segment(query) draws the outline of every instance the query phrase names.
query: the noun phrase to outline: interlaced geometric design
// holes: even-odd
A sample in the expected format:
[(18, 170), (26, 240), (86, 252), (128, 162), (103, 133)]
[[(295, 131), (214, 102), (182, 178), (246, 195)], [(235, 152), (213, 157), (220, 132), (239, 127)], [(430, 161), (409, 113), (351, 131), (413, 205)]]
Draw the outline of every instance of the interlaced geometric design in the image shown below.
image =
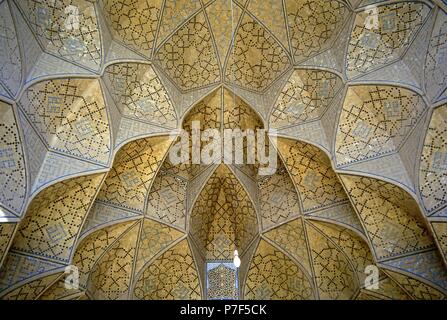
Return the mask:
[[(79, 244), (73, 257), (72, 264), (78, 268), (79, 274), (79, 284), (80, 288), (86, 289), (87, 285), (87, 279), (93, 267), (98, 260), (107, 249), (132, 226), (135, 224), (135, 221), (130, 221), (110, 226), (96, 231), (88, 236)], [(66, 290), (53, 288), (56, 290), (51, 295), (57, 296), (66, 294)]]
[(322, 1), (314, 0), (286, 0), (285, 2), (291, 43), (294, 57), (296, 62), (300, 61), (318, 53), (327, 48), (330, 43), (338, 33), (348, 13), (346, 6), (339, 1), (329, 0)]
[(50, 148), (74, 156), (104, 164), (108, 163), (111, 146), (108, 118), (101, 88), (98, 79), (58, 79), (39, 82), (28, 88), (20, 100), (20, 105), (36, 130)]
[(174, 241), (184, 235), (180, 232), (163, 224), (154, 221), (149, 219), (144, 219), (141, 230), (138, 248), (138, 252), (135, 264), (135, 275), (144, 267), (144, 265), (148, 262), (159, 252), (166, 248), (170, 244)]
[(100, 36), (94, 3), (84, 0), (27, 0), (18, 2), (18, 4), (24, 12), (24, 16), (28, 21), (33, 31), (37, 36), (38, 40), (48, 53), (54, 54), (72, 62), (77, 63), (97, 71), (100, 67), (101, 61), (101, 49)]
[(3, 1), (0, 5), (0, 61), (2, 62), (0, 65), (0, 83), (2, 84), (15, 95), (18, 91), (21, 84), (22, 74), (22, 59), (20, 53), (18, 41), (16, 33), (8, 4), (8, 1)]
[(292, 256), (302, 265), (309, 274), (311, 273), (311, 269), (308, 252), (308, 247), (304, 228), (302, 219), (298, 218), (265, 233), (264, 236), (273, 242)]
[(180, 89), (184, 91), (209, 85), (220, 80), (220, 75), (219, 66), (211, 35), (203, 11), (192, 18), (187, 23), (168, 39), (156, 53), (155, 60), (179, 87)]
[(335, 148), (337, 165), (340, 166), (372, 158), (398, 150), (405, 138), (414, 127), (420, 118), (426, 107), (421, 96), (407, 89), (391, 86), (355, 86), (348, 89), (340, 116)]
[(16, 225), (15, 223), (0, 223), (0, 265), (2, 261), (5, 254), (6, 254), (6, 250), (9, 244), (12, 240), (12, 238)]
[(20, 216), (22, 207), (25, 201), (26, 189), (26, 175), (23, 151), (20, 137), (12, 106), (0, 101), (0, 187), (0, 205)]
[(356, 16), (349, 44), (346, 63), (346, 71), (349, 78), (364, 74), (378, 68), (399, 58), (412, 41), (424, 22), (430, 10), (428, 6), (419, 2), (401, 2), (393, 4), (378, 6), (376, 12), (369, 10), (359, 12)]
[(44, 290), (60, 277), (60, 272), (55, 274), (38, 279), (25, 284), (25, 285), (21, 286), (2, 297), (2, 300), (33, 300), (37, 298)]
[(152, 300), (170, 300), (174, 299), (191, 300), (202, 299), (198, 275), (190, 249), (187, 240), (183, 240), (167, 251), (146, 268), (137, 281), (135, 285), (134, 294), (137, 299)]
[(299, 266), (283, 253), (262, 239), (251, 262), (244, 289), (244, 299), (253, 300), (304, 300), (313, 299), (314, 295), (312, 285)]
[(207, 298), (212, 299), (223, 300), (232, 299), (234, 300), (238, 298), (237, 275), (237, 270), (232, 263), (207, 263)]
[(356, 209), (364, 227), (366, 233), (373, 247), (377, 261), (387, 258), (419, 251), (430, 248), (434, 246), (433, 242), (422, 220), (421, 213), (417, 210), (418, 206), (414, 200), (404, 191), (398, 187), (389, 183), (370, 178), (356, 176), (340, 175), (353, 204)]
[(258, 231), (256, 213), (249, 197), (237, 179), (226, 166), (220, 165), (206, 183), (195, 203), (190, 218), (190, 233), (199, 245), (208, 259), (220, 259), (225, 260), (232, 259), (234, 249), (244, 250)]
[(286, 169), (281, 165), (276, 171), (274, 175), (262, 177), (258, 182), (259, 190), (259, 194), (262, 223), (263, 229), (268, 228), (294, 217), (298, 216), (301, 212), (299, 204), (299, 199), (292, 181)]
[(134, 260), (138, 235), (138, 231), (140, 227), (140, 222), (132, 227), (118, 240), (113, 245), (100, 259), (92, 271), (89, 278), (88, 290), (95, 299), (106, 299), (110, 300), (127, 299)]
[(305, 212), (330, 206), (337, 203), (343, 202), (348, 200), (343, 188), (331, 166), (328, 158), (322, 151), (312, 145), (297, 141), (282, 138), (278, 138), (278, 149), (284, 160), (284, 162), (297, 188), (300, 195), (303, 207)]
[(444, 105), (434, 110), (428, 129), (427, 129), (420, 162), (419, 173), (419, 189), (424, 206), (428, 213), (432, 213), (447, 203), (447, 114), (447, 105)]
[(116, 155), (114, 164), (107, 177), (98, 195), (97, 200), (114, 204), (123, 207), (143, 212), (145, 200), (148, 194), (149, 188), (162, 161), (170, 145), (171, 141), (170, 137), (156, 137), (142, 139), (131, 142), (123, 147)]
[(285, 51), (273, 37), (268, 32), (264, 27), (253, 19), (247, 14), (245, 14), (236, 33), (233, 51), (228, 60), (225, 74), (226, 80), (242, 87), (258, 92), (262, 92), (285, 71), (290, 67), (290, 61)]
[(324, 113), (335, 95), (340, 89), (342, 85), (342, 81), (337, 75), (330, 72), (318, 70), (296, 70), (289, 79), (282, 90), (272, 111), (270, 118), (270, 126), (277, 128), (297, 124), (318, 119)]
[(155, 44), (155, 39), (158, 23), (161, 13), (162, 0), (112, 0), (102, 0), (106, 20), (115, 38), (127, 46), (144, 55), (150, 57)]
[(443, 254), (446, 260), (447, 258), (447, 222), (432, 222), (432, 224), (434, 231), (435, 235), (437, 238)]
[(14, 250), (31, 254), (56, 261), (68, 262), (84, 221), (99, 187), (104, 177), (104, 174), (96, 174), (63, 181), (51, 186), (44, 190), (35, 197), (29, 206), (25, 216), (20, 225), (13, 242), (12, 247)]
[(170, 127), (176, 127), (176, 114), (168, 93), (151, 66), (146, 64), (132, 63), (118, 63), (107, 67), (105, 71), (105, 77), (110, 85), (112, 95), (123, 115), (132, 118)]
[(311, 248), (312, 262), (321, 299), (330, 299), (332, 300), (343, 299), (341, 300), (350, 299), (355, 292), (356, 288), (355, 273), (344, 254), (319, 231), (309, 224), (306, 224), (306, 228), (310, 246)]
[(164, 173), (160, 169), (160, 171), (155, 179), (148, 197), (148, 201), (146, 211), (146, 217), (158, 219), (164, 222), (184, 229), (186, 220), (186, 195), (187, 183), (179, 177)]

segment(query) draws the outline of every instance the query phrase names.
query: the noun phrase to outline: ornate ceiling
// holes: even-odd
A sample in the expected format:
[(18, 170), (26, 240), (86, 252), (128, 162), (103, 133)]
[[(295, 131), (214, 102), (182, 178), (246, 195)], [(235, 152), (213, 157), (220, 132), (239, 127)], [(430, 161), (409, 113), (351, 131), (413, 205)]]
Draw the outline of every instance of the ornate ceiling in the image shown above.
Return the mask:
[[(0, 298), (7, 299), (214, 299), (227, 297), (244, 299), (447, 299), (447, 10), (444, 0), (349, 0), (0, 0)], [(270, 176), (256, 175), (260, 164), (232, 165), (173, 164), (168, 156), (180, 127), (190, 132), (194, 121), (199, 119), (202, 129), (276, 129), (278, 138), (267, 143), (278, 151), (278, 169)], [(379, 268), (378, 289), (364, 285), (371, 265)], [(77, 269), (79, 288), (67, 288), (67, 268)], [(242, 266), (236, 270), (231, 263), (235, 247), (239, 250)]]

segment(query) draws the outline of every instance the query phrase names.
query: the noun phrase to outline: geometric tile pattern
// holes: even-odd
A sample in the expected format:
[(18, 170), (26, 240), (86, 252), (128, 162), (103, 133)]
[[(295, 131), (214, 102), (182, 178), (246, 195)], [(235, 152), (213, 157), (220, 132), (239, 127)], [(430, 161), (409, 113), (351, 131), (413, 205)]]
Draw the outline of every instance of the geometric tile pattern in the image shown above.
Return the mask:
[(192, 209), (190, 220), (190, 233), (204, 254), (209, 259), (218, 259), (227, 260), (233, 258), (233, 252), (237, 247), (242, 253), (258, 231), (256, 215), (253, 205), (247, 194), (239, 182), (230, 170), (224, 165), (220, 165), (206, 183), (199, 195)]
[(445, 205), (447, 202), (447, 117), (447, 104), (435, 109), (432, 115), (430, 123), (427, 130), (420, 161), (419, 174), (419, 189), (423, 204), (426, 210), (429, 214)]
[(42, 292), (55, 281), (60, 277), (61, 273), (57, 273), (52, 275), (41, 278), (30, 282), (8, 293), (2, 297), (2, 300), (33, 300), (37, 299)]
[(339, 166), (384, 155), (398, 150), (403, 141), (418, 121), (426, 107), (421, 96), (409, 90), (392, 86), (355, 86), (349, 87), (339, 119), (335, 148), (337, 164)]
[(101, 299), (114, 300), (127, 298), (130, 282), (135, 254), (140, 223), (132, 227), (119, 239), (111, 247), (100, 259), (91, 272), (88, 285), (88, 290), (95, 299)]
[(1, 223), (0, 226), (0, 267), (4, 256), (6, 254), (8, 246), (12, 239), (13, 234), (16, 227), (16, 224), (12, 223)]
[(99, 82), (95, 79), (68, 79), (49, 80), (40, 82), (28, 88), (20, 100), (20, 105), (28, 119), (42, 138), (51, 149), (71, 155), (103, 164), (107, 164), (111, 147), (109, 127), (105, 104)]
[(163, 85), (151, 66), (146, 64), (128, 63), (121, 63), (111, 65), (106, 68), (104, 77), (110, 86), (112, 96), (124, 116), (138, 120), (144, 120), (156, 124), (171, 127), (176, 127), (176, 115), (171, 101), (168, 94)]
[(0, 61), (2, 62), (0, 65), (0, 83), (4, 85), (13, 95), (17, 94), (19, 88), (21, 84), (22, 76), (22, 59), (20, 53), (18, 41), (12, 18), (10, 12), (8, 1), (3, 1), (0, 5)]
[(146, 216), (152, 218), (158, 219), (165, 223), (176, 226), (183, 229), (185, 228), (186, 218), (186, 195), (187, 183), (179, 177), (159, 172), (153, 183), (148, 199), (146, 211)]
[(191, 252), (187, 240), (183, 240), (167, 251), (147, 267), (136, 282), (134, 294), (137, 299), (150, 300), (170, 300), (174, 299), (189, 300), (196, 300), (202, 298), (198, 275)]
[(106, 0), (101, 2), (103, 3), (103, 10), (107, 22), (115, 39), (132, 49), (146, 56), (150, 57), (155, 44), (155, 40), (158, 23), (161, 13), (162, 0), (124, 0), (116, 1)]
[(318, 53), (323, 49), (327, 48), (330, 43), (338, 33), (348, 12), (347, 8), (339, 1), (329, 0), (325, 1), (303, 0), (286, 0), (285, 3), (291, 44), (295, 61), (300, 61)]
[(172, 228), (149, 219), (144, 219), (141, 230), (138, 248), (138, 253), (136, 258), (135, 267), (135, 275), (144, 267), (144, 265), (148, 262), (159, 252), (161, 251), (169, 245), (174, 241), (179, 238), (184, 234)]
[(289, 174), (284, 167), (280, 167), (276, 171), (274, 175), (262, 177), (258, 182), (261, 216), (263, 229), (269, 228), (279, 223), (283, 222), (299, 215), (301, 211), (299, 204), (300, 202), (299, 198)]
[(107, 177), (97, 197), (97, 201), (107, 202), (118, 206), (143, 212), (145, 200), (150, 186), (171, 142), (169, 137), (164, 136), (162, 137), (146, 138), (131, 142), (123, 147), (116, 155), (114, 164)]
[(444, 256), (447, 257), (447, 222), (432, 222), (432, 227), (433, 225), (434, 232), (438, 240)]
[(237, 300), (238, 296), (237, 279), (237, 270), (232, 263), (216, 263), (214, 264), (208, 263), (207, 268), (207, 291), (208, 295), (207, 298), (211, 300), (213, 299), (222, 300), (222, 299)]
[(283, 224), (276, 228), (265, 233), (264, 236), (270, 240), (283, 249), (296, 259), (304, 268), (310, 275), (311, 269), (308, 252), (308, 247), (307, 243), (306, 236), (302, 220), (298, 218), (290, 222)]
[(24, 218), (21, 222), (12, 245), (12, 249), (24, 253), (30, 254), (55, 261), (68, 262), (79, 233), (98, 189), (103, 179), (104, 174), (97, 174), (88, 176), (75, 178), (57, 183), (44, 190), (35, 197), (29, 206)]
[(77, 63), (94, 70), (98, 70), (101, 63), (101, 43), (96, 12), (94, 3), (84, 0), (63, 0), (55, 2), (52, 0), (26, 0), (18, 3), (37, 38), (44, 49), (48, 52), (72, 62)]
[(427, 92), (431, 98), (435, 98), (445, 90), (447, 81), (447, 72), (445, 69), (445, 65), (447, 61), (447, 48), (444, 46), (447, 41), (447, 15), (441, 10), (439, 10), (431, 37), (425, 63), (425, 78), (426, 84), (425, 84)]
[(156, 61), (174, 81), (180, 89), (184, 91), (212, 84), (220, 80), (220, 75), (219, 66), (211, 35), (204, 13), (201, 12), (195, 16), (164, 43), (160, 50), (158, 50), (155, 57)]
[(244, 299), (253, 300), (306, 300), (314, 298), (313, 287), (299, 266), (283, 253), (266, 242), (261, 239), (256, 252), (252, 259), (244, 289)]
[(312, 262), (319, 291), (320, 299), (340, 300), (350, 299), (355, 292), (356, 288), (356, 272), (352, 268), (347, 258), (321, 231), (317, 231), (312, 225), (306, 223), (306, 228), (310, 246), (311, 248)]
[(356, 209), (371, 243), (375, 256), (378, 261), (388, 258), (411, 253), (430, 248), (434, 246), (433, 242), (423, 221), (422, 216), (415, 201), (404, 191), (395, 185), (371, 178), (355, 176), (340, 175), (353, 204)]
[(299, 192), (303, 207), (305, 212), (330, 206), (337, 203), (347, 201), (347, 197), (336, 175), (331, 166), (328, 158), (321, 150), (309, 144), (297, 141), (282, 138), (278, 138), (278, 150), (283, 157), (286, 166)]
[(355, 20), (350, 39), (346, 62), (346, 70), (347, 74), (350, 78), (365, 74), (399, 58), (414, 38), (419, 29), (420, 29), (430, 10), (428, 6), (422, 3), (412, 2), (402, 2), (398, 3), (379, 6), (374, 10), (365, 10), (357, 14)]
[(285, 85), (281, 92), (273, 109), (269, 120), (272, 127), (279, 128), (284, 126), (293, 125), (317, 119), (321, 117), (339, 89), (341, 88), (342, 80), (335, 74), (330, 72), (318, 70), (295, 70)]
[(20, 216), (22, 207), (25, 201), (26, 187), (26, 176), (22, 144), (19, 133), (12, 106), (0, 101), (0, 184), (2, 187), (0, 191), (0, 205)]
[(264, 91), (276, 79), (290, 67), (290, 62), (286, 53), (276, 40), (266, 29), (247, 14), (245, 14), (236, 33), (234, 45), (226, 67), (225, 76), (228, 81), (244, 88), (259, 92)]

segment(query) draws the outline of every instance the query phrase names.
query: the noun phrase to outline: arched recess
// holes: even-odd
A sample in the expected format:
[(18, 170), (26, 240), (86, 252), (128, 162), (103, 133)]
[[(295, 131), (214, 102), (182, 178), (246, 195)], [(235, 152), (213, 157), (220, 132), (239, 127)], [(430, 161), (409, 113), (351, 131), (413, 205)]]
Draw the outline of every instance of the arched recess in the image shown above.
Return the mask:
[[(372, 250), (375, 260), (379, 264), (407, 274), (441, 291), (446, 291), (447, 279), (447, 274), (444, 263), (428, 226), (416, 202), (408, 193), (396, 186), (373, 178), (341, 174), (340, 178), (361, 221)], [(417, 265), (412, 263), (418, 261)]]
[(219, 165), (209, 179), (200, 193), (193, 207), (190, 218), (191, 222), (189, 232), (192, 238), (204, 254), (205, 259), (212, 260), (228, 260), (233, 258), (233, 251), (237, 248), (241, 253), (246, 250), (248, 245), (259, 232), (256, 212), (252, 202), (245, 190), (229, 168), (224, 165)]
[(133, 293), (134, 299), (155, 300), (168, 300), (172, 299), (193, 300), (202, 299), (201, 287), (197, 270), (194, 261), (190, 247), (186, 239), (184, 239), (166, 251), (143, 270), (136, 282)]
[(14, 237), (11, 247), (1, 268), (0, 289), (3, 294), (29, 281), (69, 265), (73, 256), (76, 243), (81, 231), (82, 226), (104, 178), (104, 173), (70, 179), (56, 184), (40, 192), (31, 202), (24, 217), (20, 223)]

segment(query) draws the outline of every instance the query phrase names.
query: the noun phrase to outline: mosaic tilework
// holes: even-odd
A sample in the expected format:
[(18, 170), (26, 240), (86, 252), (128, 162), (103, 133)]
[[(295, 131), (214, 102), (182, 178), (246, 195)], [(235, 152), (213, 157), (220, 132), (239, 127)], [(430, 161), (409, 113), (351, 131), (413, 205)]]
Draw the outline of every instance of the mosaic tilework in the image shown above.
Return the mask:
[(7, 255), (0, 271), (0, 293), (4, 292), (8, 288), (19, 283), (23, 283), (29, 279), (44, 273), (53, 271), (59, 269), (64, 268), (64, 265), (25, 255), (15, 253), (10, 251)]
[(420, 118), (426, 107), (422, 99), (418, 94), (406, 89), (390, 86), (355, 86), (348, 89), (340, 116), (338, 126), (335, 149), (337, 165), (339, 166), (375, 157), (398, 150), (405, 138)]
[(61, 57), (71, 62), (77, 63), (95, 70), (99, 69), (101, 62), (101, 42), (95, 8), (92, 2), (84, 0), (61, 0), (56, 3), (51, 0), (28, 0), (18, 3), (24, 12), (24, 16), (28, 21), (32, 29), (43, 47), (50, 53)]
[(270, 116), (270, 126), (276, 128), (292, 125), (314, 120), (320, 118), (327, 108), (337, 92), (342, 87), (342, 80), (336, 75), (330, 72), (317, 70), (295, 70), (288, 80), (281, 92), (277, 100)]
[(152, 67), (146, 64), (132, 63), (118, 63), (107, 67), (105, 71), (106, 82), (110, 87), (112, 96), (118, 107), (124, 116), (138, 120), (142, 120), (156, 124), (171, 127), (176, 127), (176, 115), (173, 105), (165, 88)]
[(427, 212), (432, 213), (447, 203), (447, 190), (446, 186), (447, 176), (447, 140), (446, 136), (447, 132), (447, 105), (444, 105), (434, 110), (425, 138), (420, 162), (419, 173), (419, 189), (423, 204)]
[(446, 45), (447, 39), (447, 14), (439, 10), (433, 31), (430, 39), (428, 51), (426, 57), (424, 73), (425, 73), (425, 84), (428, 95), (432, 98), (435, 98), (445, 90), (447, 79), (447, 72), (444, 67), (447, 62), (447, 49)]
[(262, 225), (264, 229), (268, 228), (297, 216), (301, 213), (299, 202), (300, 201), (292, 181), (288, 173), (285, 168), (282, 166), (277, 169), (274, 175), (266, 176), (260, 179), (258, 183), (259, 187), (260, 211), (262, 221)]
[(334, 38), (341, 27), (348, 12), (347, 8), (340, 2), (331, 0), (327, 1), (303, 0), (286, 0), (285, 3), (287, 14), (287, 18), (293, 54), (296, 61), (302, 60), (320, 52), (327, 47)]
[(207, 299), (212, 300), (225, 300), (223, 299), (236, 300), (238, 297), (238, 274), (237, 270), (232, 262), (226, 263), (207, 263)]
[(329, 160), (325, 154), (314, 146), (302, 142), (279, 138), (278, 141), (278, 149), (284, 159), (285, 164), (300, 194), (303, 207), (305, 212), (325, 207), (348, 200), (344, 190), (330, 164)]
[(166, 223), (171, 224), (184, 229), (186, 221), (186, 197), (187, 183), (179, 177), (170, 175), (160, 171), (155, 179), (148, 197), (148, 200), (146, 210), (146, 216), (161, 220)]
[[(127, 230), (139, 222), (129, 221), (104, 228), (94, 232), (84, 239), (79, 244), (73, 257), (72, 264), (78, 268), (79, 272), (79, 287), (86, 290), (88, 277), (94, 266), (101, 257), (117, 239), (118, 240)], [(51, 295), (58, 296), (67, 294), (63, 288), (55, 289)]]
[(197, 88), (220, 81), (220, 75), (219, 66), (210, 31), (207, 24), (204, 13), (199, 13), (173, 35), (169, 39), (156, 53), (156, 61), (178, 86), (183, 91)]
[(205, 9), (210, 23), (221, 64), (225, 62), (230, 46), (230, 44), (234, 31), (242, 12), (241, 8), (231, 0), (216, 0)]
[(8, 293), (1, 298), (3, 300), (34, 300), (50, 285), (62, 274), (57, 273), (52, 275), (41, 278), (30, 282)]
[(135, 266), (135, 274), (139, 273), (139, 272), (145, 265), (148, 262), (159, 252), (163, 250), (168, 246), (174, 241), (179, 238), (184, 234), (180, 232), (163, 224), (154, 221), (149, 219), (144, 219), (141, 230), (138, 248), (138, 253), (136, 257)]
[(287, 252), (297, 260), (305, 269), (311, 275), (311, 266), (308, 253), (308, 248), (305, 231), (302, 219), (296, 219), (292, 221), (282, 225), (264, 234), (266, 238), (270, 239), (272, 241)]
[(125, 45), (146, 56), (150, 57), (155, 44), (155, 40), (157, 28), (161, 13), (162, 0), (151, 1), (145, 0), (123, 0), (117, 1), (105, 0), (103, 3), (103, 10), (105, 17), (114, 37)]
[(376, 259), (379, 261), (386, 258), (409, 253), (432, 247), (433, 243), (423, 222), (420, 211), (414, 209), (418, 207), (415, 201), (404, 191), (398, 187), (391, 184), (370, 178), (355, 176), (340, 175), (355, 208), (360, 218), (373, 247)]
[(351, 230), (337, 225), (318, 221), (312, 221), (312, 224), (326, 235), (330, 239), (339, 246), (349, 259), (357, 274), (360, 285), (363, 285), (366, 276), (365, 269), (368, 265), (374, 265), (374, 260), (367, 243)]
[(385, 272), (393, 279), (398, 282), (401, 287), (415, 299), (428, 300), (437, 300), (446, 299), (446, 295), (434, 288), (429, 286), (426, 284), (418, 280), (399, 273), (388, 270)]
[[(251, 0), (248, 6), (248, 10), (266, 26), (285, 48), (288, 48), (288, 41), (286, 27), (286, 23), (284, 17), (284, 13), (283, 6), (281, 1), (269, 0)], [(276, 14), (272, 14), (273, 11)]]
[(44, 292), (38, 297), (38, 300), (71, 300), (72, 296), (79, 297), (82, 293), (82, 291), (78, 289), (70, 289), (66, 288), (66, 285), (64, 280), (62, 276), (62, 279), (57, 281), (51, 285), (52, 286), (46, 288)]
[(94, 79), (58, 79), (56, 80), (42, 81), (28, 88), (20, 100), (20, 105), (28, 118), (40, 135), (52, 149), (71, 155), (107, 165), (111, 146), (109, 128), (105, 105), (99, 81)]
[(1, 266), (4, 255), (6, 255), (8, 246), (12, 239), (13, 234), (16, 227), (16, 223), (1, 223), (0, 226), (0, 266)]
[(21, 84), (22, 76), (22, 60), (20, 54), (17, 36), (12, 19), (8, 3), (7, 1), (3, 1), (0, 5), (0, 61), (2, 61), (0, 68), (0, 83), (4, 85), (13, 95), (17, 94)]
[[(353, 77), (364, 74), (397, 59), (409, 45), (422, 25), (430, 10), (425, 4), (416, 2), (400, 2), (400, 3), (378, 6), (377, 13), (370, 13), (370, 10), (359, 12), (356, 16), (350, 39), (346, 64), (346, 70), (348, 77)], [(370, 17), (377, 14), (377, 20)]]
[(112, 246), (100, 259), (91, 272), (89, 279), (88, 289), (94, 299), (108, 300), (127, 299), (129, 286), (132, 273), (133, 262), (134, 260), (140, 223), (138, 223), (130, 228), (123, 236), (115, 242)]
[(18, 251), (31, 254), (56, 261), (68, 262), (70, 258), (76, 240), (86, 216), (98, 189), (102, 182), (104, 174), (94, 175), (76, 178), (60, 182), (44, 190), (35, 197), (29, 206), (26, 214), (21, 222), (13, 243), (12, 248)]
[(379, 290), (365, 290), (368, 292), (372, 292), (377, 295), (386, 299), (399, 300), (412, 300), (411, 296), (405, 291), (393, 280), (385, 275), (383, 271), (379, 273), (383, 276), (379, 281)]
[(183, 240), (167, 251), (146, 268), (137, 281), (135, 285), (134, 294), (137, 299), (152, 300), (170, 300), (174, 299), (191, 300), (198, 300), (202, 298), (201, 293), (198, 275), (190, 249), (187, 240)]
[(225, 73), (226, 80), (248, 89), (259, 92), (263, 91), (277, 78), (290, 67), (290, 61), (285, 51), (264, 27), (254, 20), (249, 15), (245, 14), (237, 31), (235, 38), (234, 48), (232, 53), (229, 57)]
[(431, 222), (432, 226), (434, 230), (434, 232), (437, 238), (441, 248), (444, 257), (447, 257), (447, 222)]
[(158, 43), (165, 40), (167, 36), (173, 32), (179, 26), (183, 23), (195, 12), (200, 9), (201, 5), (199, 0), (167, 0), (164, 2), (163, 13), (159, 33), (158, 37), (159, 37)]
[[(242, 252), (253, 238), (258, 231), (256, 215), (253, 205), (246, 192), (230, 170), (226, 166), (220, 165), (206, 183), (195, 203), (190, 218), (190, 232), (193, 237), (208, 259), (233, 259), (233, 251), (236, 247)], [(214, 208), (213, 209), (210, 215), (210, 207)]]
[(0, 101), (0, 185), (2, 186), (0, 192), (0, 205), (12, 211), (17, 215), (21, 215), (22, 206), (24, 205), (26, 192), (26, 174), (22, 144), (12, 106)]
[(114, 204), (123, 207), (143, 212), (145, 200), (150, 186), (171, 142), (170, 137), (155, 137), (136, 140), (125, 145), (116, 155), (114, 164), (107, 177), (98, 195), (97, 200)]
[(342, 299), (348, 299), (352, 297), (356, 289), (355, 273), (348, 261), (345, 255), (320, 232), (309, 224), (306, 224), (307, 235), (309, 240), (309, 244), (311, 248), (312, 262), (315, 272), (315, 276), (319, 291), (320, 299), (328, 299), (333, 300)]
[(288, 257), (283, 253), (265, 241), (261, 240), (254, 256), (251, 261), (244, 288), (244, 299), (253, 300), (251, 299), (262, 300), (306, 300), (314, 298), (313, 288), (311, 284), (300, 268)]

